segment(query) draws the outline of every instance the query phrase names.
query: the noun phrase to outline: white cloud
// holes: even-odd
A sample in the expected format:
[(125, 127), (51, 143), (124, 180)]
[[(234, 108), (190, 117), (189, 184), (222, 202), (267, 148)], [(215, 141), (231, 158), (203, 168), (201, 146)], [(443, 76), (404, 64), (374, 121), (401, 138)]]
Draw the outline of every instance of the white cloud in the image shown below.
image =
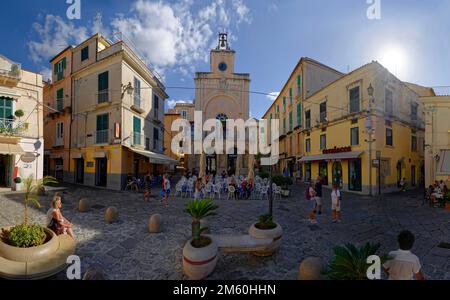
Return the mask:
[(36, 63), (40, 63), (44, 60), (48, 60), (68, 46), (73, 43), (80, 43), (88, 37), (86, 27), (78, 27), (69, 22), (68, 24), (60, 17), (49, 14), (45, 17), (45, 21), (43, 25), (39, 23), (34, 23), (33, 28), (39, 36), (40, 41), (31, 41), (28, 43), (29, 53), (31, 60)]
[[(216, 46), (216, 33), (220, 31), (237, 31), (241, 23), (252, 23), (250, 10), (242, 0), (213, 0), (204, 6), (200, 6), (192, 0), (181, 0), (174, 3), (162, 1), (144, 0), (136, 0), (131, 4), (130, 11), (125, 14), (118, 14), (105, 26), (100, 14), (84, 26), (76, 26), (69, 21), (66, 22), (58, 16), (46, 15), (44, 25), (35, 22), (34, 28), (38, 36), (37, 41), (32, 41), (28, 44), (30, 56), (34, 62), (38, 63), (53, 56), (70, 44), (78, 44), (88, 37), (88, 33), (95, 33), (99, 31), (105, 35), (120, 31), (127, 39), (131, 41), (138, 52), (148, 63), (162, 75), (169, 69), (179, 73), (183, 76), (191, 75), (186, 70), (196, 62), (201, 61), (206, 62), (212, 45)], [(230, 41), (236, 40), (235, 36), (230, 34)]]
[(174, 108), (177, 103), (192, 103), (192, 101), (184, 100), (179, 100), (171, 99), (166, 101), (167, 105), (168, 108), (171, 109), (169, 108)]
[(267, 95), (265, 96), (271, 101), (275, 101), (278, 96), (279, 96), (280, 92), (272, 92)]

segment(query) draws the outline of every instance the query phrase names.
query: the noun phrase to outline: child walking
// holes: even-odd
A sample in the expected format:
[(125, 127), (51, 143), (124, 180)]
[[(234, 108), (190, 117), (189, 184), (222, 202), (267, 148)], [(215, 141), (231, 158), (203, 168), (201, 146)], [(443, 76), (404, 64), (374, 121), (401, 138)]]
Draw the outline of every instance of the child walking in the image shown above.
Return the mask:
[(333, 218), (332, 223), (341, 222), (341, 194), (339, 188), (337, 184), (333, 184), (332, 189), (331, 195), (332, 205), (332, 214)]

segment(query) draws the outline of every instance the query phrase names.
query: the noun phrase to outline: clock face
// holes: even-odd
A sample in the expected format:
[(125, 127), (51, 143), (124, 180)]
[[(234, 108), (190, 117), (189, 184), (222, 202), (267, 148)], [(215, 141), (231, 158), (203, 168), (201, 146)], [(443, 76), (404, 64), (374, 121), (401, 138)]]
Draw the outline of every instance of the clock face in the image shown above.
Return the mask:
[(221, 62), (218, 66), (219, 70), (223, 72), (226, 71), (227, 67), (227, 64), (223, 62)]

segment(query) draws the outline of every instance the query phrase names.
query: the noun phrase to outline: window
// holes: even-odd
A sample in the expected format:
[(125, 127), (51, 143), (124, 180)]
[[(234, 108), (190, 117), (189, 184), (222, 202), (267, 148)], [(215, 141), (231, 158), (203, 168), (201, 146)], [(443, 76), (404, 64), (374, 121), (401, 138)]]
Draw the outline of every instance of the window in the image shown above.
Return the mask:
[(320, 122), (322, 123), (327, 122), (327, 104), (326, 102), (322, 102), (321, 104), (320, 102)]
[(63, 122), (58, 122), (56, 128), (56, 141), (55, 146), (59, 146), (63, 145), (63, 135), (64, 133)]
[(412, 103), (411, 106), (411, 119), (412, 121), (416, 121), (417, 119), (418, 104), (416, 103)]
[(64, 69), (66, 69), (66, 57), (64, 57), (56, 63), (54, 65), (54, 73), (56, 76), (56, 81), (62, 80), (63, 78)]
[(413, 135), (411, 137), (411, 151), (416, 152), (417, 150), (417, 144), (418, 146), (417, 140), (417, 136)]
[(153, 100), (154, 116), (154, 118), (159, 119), (159, 97), (156, 95), (154, 95)]
[(385, 111), (387, 115), (393, 115), (393, 93), (391, 90), (387, 89), (385, 89)]
[(393, 132), (391, 128), (386, 128), (386, 145), (391, 146), (393, 146)]
[(297, 106), (297, 126), (301, 126), (301, 103), (298, 103)]
[(305, 152), (309, 153), (311, 150), (310, 139), (308, 139), (310, 138), (306, 139), (305, 146)]
[(0, 98), (0, 122), (5, 122), (5, 121), (14, 119), (12, 111), (12, 104), (13, 106), (12, 100), (11, 98), (1, 97)]
[(141, 145), (141, 119), (135, 116), (133, 118), (133, 144), (136, 145)]
[(351, 128), (350, 131), (351, 146), (354, 146), (359, 145), (359, 127), (353, 127), (355, 128)]
[(58, 111), (62, 111), (64, 107), (64, 90), (62, 89), (58, 89), (57, 92), (56, 99), (57, 109)]
[(161, 150), (159, 144), (160, 144), (159, 141), (159, 130), (157, 128), (153, 128), (153, 149), (157, 150)]
[(134, 106), (139, 107), (140, 107), (141, 101), (141, 84), (140, 80), (135, 77), (134, 80)]
[(109, 87), (109, 72), (107, 71), (98, 75), (98, 103), (102, 103), (110, 101), (109, 100), (109, 95), (108, 91)]
[(81, 51), (81, 61), (83, 61), (89, 59), (89, 46), (84, 47)]
[(297, 78), (297, 91), (300, 96), (301, 93), (301, 75), (298, 75)]
[(306, 129), (310, 129), (311, 127), (311, 112), (312, 111), (309, 110), (305, 111), (305, 125)]
[(350, 113), (355, 113), (360, 111), (360, 88), (358, 87), (354, 87), (356, 88), (350, 89), (349, 93), (350, 101)]
[(145, 141), (145, 150), (150, 150), (150, 138), (146, 138)]
[(286, 112), (286, 97), (283, 97), (283, 112)]
[(293, 92), (291, 87), (289, 90), (290, 104), (294, 103), (293, 102)]
[(322, 135), (320, 135), (320, 150), (322, 150), (326, 149), (326, 135), (324, 134)]
[(287, 132), (286, 131), (286, 118), (283, 118), (283, 133)]
[(109, 114), (100, 114), (102, 115), (97, 115), (97, 122), (96, 143), (99, 144), (104, 143), (108, 143), (109, 129)]
[(291, 110), (289, 113), (289, 130), (292, 131), (293, 129), (293, 114)]
[(181, 115), (183, 119), (187, 119), (187, 111), (183, 110), (181, 113)]

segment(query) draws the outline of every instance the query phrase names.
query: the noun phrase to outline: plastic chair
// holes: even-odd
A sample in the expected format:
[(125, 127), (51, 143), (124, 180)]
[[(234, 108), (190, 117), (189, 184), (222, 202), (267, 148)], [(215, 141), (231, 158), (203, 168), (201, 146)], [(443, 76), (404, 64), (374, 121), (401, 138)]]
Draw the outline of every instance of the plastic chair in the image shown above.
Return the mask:
[(236, 191), (235, 187), (231, 185), (229, 186), (228, 187), (228, 201), (231, 198), (236, 199), (235, 191)]

